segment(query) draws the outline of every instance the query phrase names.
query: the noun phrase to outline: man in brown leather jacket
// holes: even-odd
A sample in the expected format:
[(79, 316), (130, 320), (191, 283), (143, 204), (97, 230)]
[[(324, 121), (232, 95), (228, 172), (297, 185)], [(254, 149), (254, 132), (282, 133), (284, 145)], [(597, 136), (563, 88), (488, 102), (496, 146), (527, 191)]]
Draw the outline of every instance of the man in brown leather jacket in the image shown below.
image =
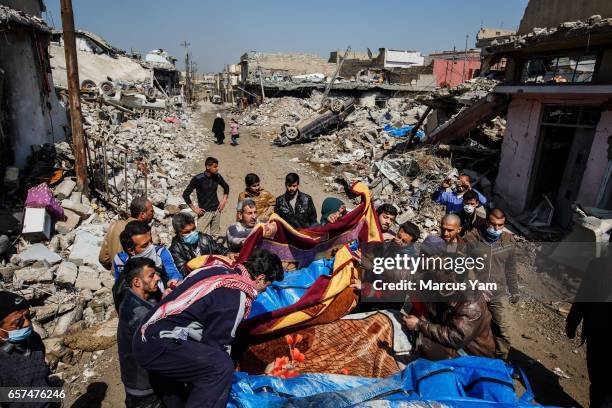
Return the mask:
[[(420, 333), (417, 343), (417, 352), (419, 356), (432, 360), (446, 359), (466, 355), (493, 357), (495, 352), (495, 345), (490, 325), (491, 315), (488, 310), (486, 302), (481, 293), (455, 290), (446, 292), (440, 291), (431, 301), (424, 304), (427, 311), (425, 315), (420, 317), (409, 315), (404, 317), (404, 323), (409, 330), (414, 330)], [(453, 271), (449, 272), (436, 272), (432, 279), (438, 282), (453, 281), (457, 279)]]

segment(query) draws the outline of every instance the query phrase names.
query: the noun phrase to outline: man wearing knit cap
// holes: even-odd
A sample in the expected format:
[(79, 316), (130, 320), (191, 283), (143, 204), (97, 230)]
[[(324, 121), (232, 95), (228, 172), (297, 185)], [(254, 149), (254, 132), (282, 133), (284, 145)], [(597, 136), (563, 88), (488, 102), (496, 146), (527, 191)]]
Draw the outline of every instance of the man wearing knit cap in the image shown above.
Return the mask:
[(50, 373), (49, 368), (45, 361), (45, 352), (44, 345), (39, 335), (32, 330), (32, 324), (30, 316), (30, 306), (27, 300), (21, 296), (7, 291), (0, 291), (0, 387), (49, 387), (48, 377)]

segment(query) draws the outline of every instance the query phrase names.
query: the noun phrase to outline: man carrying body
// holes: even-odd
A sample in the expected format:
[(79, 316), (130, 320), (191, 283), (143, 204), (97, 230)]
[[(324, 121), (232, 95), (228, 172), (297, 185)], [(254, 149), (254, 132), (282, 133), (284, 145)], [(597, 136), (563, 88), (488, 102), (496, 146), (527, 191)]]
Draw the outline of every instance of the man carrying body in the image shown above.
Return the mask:
[(229, 252), (226, 248), (219, 244), (209, 235), (196, 230), (195, 220), (192, 215), (188, 213), (180, 212), (173, 217), (172, 223), (176, 234), (173, 238), (169, 249), (177, 268), (183, 277), (187, 276), (190, 272), (187, 267), (187, 263), (194, 258), (205, 255), (218, 255), (229, 256), (232, 260), (235, 254)]
[[(482, 257), (485, 261), (485, 268), (478, 270), (474, 269), (475, 278), (482, 282), (496, 282), (498, 290), (489, 295), (488, 307), (492, 316), (492, 322), (491, 326), (496, 344), (496, 357), (507, 360), (510, 348), (510, 340), (509, 335), (511, 315), (508, 302), (515, 303), (519, 300), (518, 280), (516, 268), (515, 243), (511, 234), (503, 230), (506, 218), (505, 214), (500, 208), (494, 208), (487, 217), (486, 223), (479, 228), (471, 230), (465, 237), (468, 254), (474, 258)], [(510, 296), (506, 294), (506, 286)]]
[(257, 218), (256, 205), (254, 201), (250, 199), (244, 199), (239, 202), (237, 209), (239, 216), (239, 221), (230, 225), (227, 230), (227, 244), (230, 249), (235, 252), (240, 252), (244, 242), (251, 232), (257, 223)]
[[(30, 306), (27, 300), (21, 296), (10, 292), (2, 291), (0, 295), (0, 387), (22, 388), (27, 387), (50, 387), (49, 380), (50, 369), (45, 361), (45, 348), (40, 336), (32, 330), (32, 324), (30, 314)], [(48, 406), (44, 404), (16, 403), (6, 405), (10, 407), (25, 406)]]
[[(278, 256), (257, 248), (244, 264), (237, 264), (233, 267), (215, 266), (204, 268), (193, 274), (162, 300), (160, 304), (143, 319), (143, 324), (133, 341), (133, 348), (136, 361), (154, 377), (153, 386), (157, 394), (162, 396), (166, 407), (225, 407), (233, 376), (234, 366), (229, 353), (239, 323), (248, 316), (253, 300), (273, 282), (283, 279), (283, 269)], [(185, 382), (189, 387), (187, 392), (182, 386)]]
[[(132, 349), (132, 340), (144, 317), (161, 299), (161, 293), (158, 287), (160, 277), (156, 270), (154, 261), (148, 258), (132, 258), (127, 261), (124, 270), (124, 281), (118, 281), (113, 288), (113, 296), (118, 307), (117, 311), (119, 319), (117, 331), (117, 342), (121, 376), (126, 393), (125, 406), (129, 408), (134, 407), (161, 407), (161, 402), (154, 393), (146, 370), (139, 366), (134, 359)], [(127, 288), (120, 288), (124, 283)]]
[(257, 221), (262, 222), (266, 222), (270, 216), (274, 212), (275, 204), (275, 198), (272, 194), (261, 187), (260, 179), (255, 173), (250, 173), (245, 176), (245, 182), (246, 186), (245, 190), (240, 193), (238, 199), (239, 202), (247, 199), (252, 199), (256, 206)]
[(153, 245), (151, 240), (150, 227), (142, 221), (132, 221), (126, 225), (125, 229), (120, 236), (121, 242), (124, 250), (116, 255), (113, 262), (114, 274), (115, 280), (118, 280), (128, 259), (134, 257), (138, 258), (143, 257), (153, 260), (162, 278), (164, 284), (169, 287), (176, 285), (182, 278), (174, 263), (172, 256), (168, 250), (163, 246)]
[(299, 191), (299, 176), (295, 173), (288, 173), (285, 179), (286, 192), (282, 195), (276, 198), (276, 204), (275, 206), (277, 214), (281, 217), (296, 229), (307, 228), (317, 224), (317, 213), (311, 196)]
[(443, 181), (439, 189), (433, 193), (432, 198), (436, 203), (445, 205), (447, 214), (452, 213), (460, 213), (463, 209), (463, 196), (466, 191), (474, 191), (478, 196), (479, 202), (483, 205), (487, 203), (487, 199), (479, 192), (471, 187), (471, 177), (463, 173), (454, 187), (454, 191), (445, 191), (451, 186), (449, 178)]
[[(433, 291), (427, 296), (428, 300), (423, 303), (428, 312), (426, 316), (407, 315), (403, 319), (405, 326), (410, 330), (418, 332), (420, 337), (418, 343), (417, 353), (421, 356), (430, 360), (438, 360), (458, 357), (464, 355), (470, 355), (488, 357), (493, 357), (495, 348), (490, 326), (491, 316), (487, 308), (486, 302), (480, 293), (466, 293), (462, 291)], [(458, 275), (452, 271), (428, 271), (423, 279), (428, 279), (440, 283), (450, 283), (457, 282)]]
[[(229, 192), (229, 186), (218, 172), (219, 168), (218, 159), (211, 157), (207, 157), (205, 161), (205, 172), (199, 174), (193, 177), (182, 194), (185, 201), (198, 217), (198, 222), (197, 229), (202, 232), (206, 233), (209, 228), (210, 234), (215, 240), (219, 237), (220, 231), (220, 214), (223, 210), (226, 204)], [(194, 189), (196, 190), (198, 205), (193, 204), (190, 196)], [(223, 189), (223, 196), (220, 203), (217, 194), (217, 190), (220, 185)]]
[[(130, 206), (130, 217), (125, 220), (119, 220), (112, 223), (109, 228), (100, 249), (99, 258), (99, 262), (107, 269), (111, 269), (114, 256), (123, 250), (120, 241), (119, 236), (129, 222), (137, 220), (150, 224), (153, 219), (154, 213), (153, 206), (150, 200), (143, 196), (132, 199)], [(159, 236), (152, 231), (152, 239), (154, 244), (159, 244)]]
[(394, 240), (395, 236), (391, 228), (395, 223), (396, 218), (398, 213), (396, 208), (391, 204), (385, 203), (378, 207), (377, 212), (379, 222), (384, 241), (390, 241)]

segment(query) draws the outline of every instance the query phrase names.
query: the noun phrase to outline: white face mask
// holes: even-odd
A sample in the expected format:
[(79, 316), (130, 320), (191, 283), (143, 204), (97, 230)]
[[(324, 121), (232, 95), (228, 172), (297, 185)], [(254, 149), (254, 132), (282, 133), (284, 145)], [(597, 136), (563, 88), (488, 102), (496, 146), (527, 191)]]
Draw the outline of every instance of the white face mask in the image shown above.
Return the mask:
[(468, 214), (473, 214), (475, 210), (475, 207), (467, 204), (466, 203), (463, 207), (464, 212)]
[(156, 256), (155, 248), (153, 244), (151, 242), (144, 251), (138, 254), (134, 255), (134, 257), (141, 257), (148, 258), (154, 260), (155, 260)]

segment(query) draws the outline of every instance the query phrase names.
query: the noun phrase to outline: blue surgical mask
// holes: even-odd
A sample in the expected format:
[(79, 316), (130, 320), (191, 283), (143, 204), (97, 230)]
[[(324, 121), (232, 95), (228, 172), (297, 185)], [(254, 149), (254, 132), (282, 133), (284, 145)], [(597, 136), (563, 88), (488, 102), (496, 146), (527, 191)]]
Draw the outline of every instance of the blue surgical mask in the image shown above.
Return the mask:
[(495, 227), (489, 226), (486, 230), (487, 233), (491, 238), (496, 240), (500, 238), (502, 234), (503, 230), (497, 230)]
[(199, 239), (199, 235), (197, 230), (195, 230), (190, 233), (181, 237), (184, 243), (188, 244), (189, 245), (193, 245), (197, 243)]
[(31, 335), (32, 331), (32, 327), (30, 324), (29, 326), (19, 329), (8, 331), (1, 329), (2, 330), (8, 333), (8, 341), (11, 343), (17, 343), (25, 340)]

